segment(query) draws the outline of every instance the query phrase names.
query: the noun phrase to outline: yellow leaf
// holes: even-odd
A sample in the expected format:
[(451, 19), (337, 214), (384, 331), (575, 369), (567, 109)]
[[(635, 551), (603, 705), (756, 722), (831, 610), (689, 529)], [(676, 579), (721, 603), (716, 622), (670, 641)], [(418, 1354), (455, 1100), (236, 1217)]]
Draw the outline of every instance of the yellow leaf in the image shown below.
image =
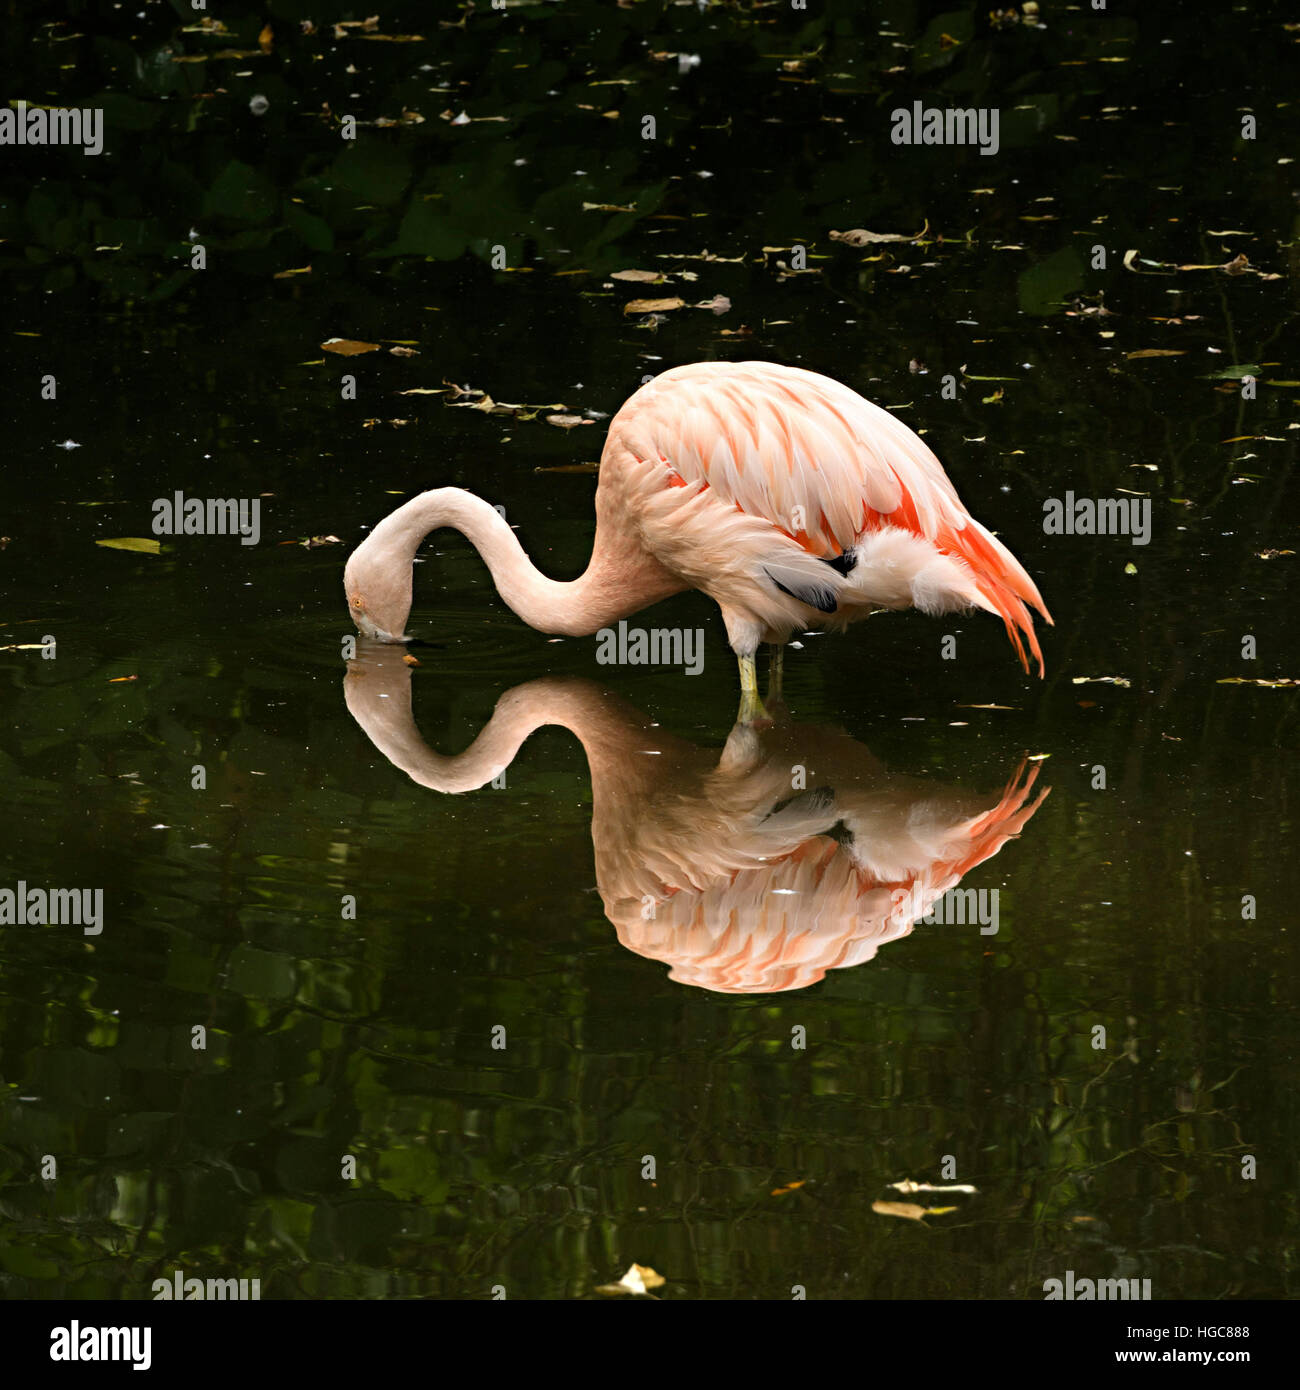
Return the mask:
[(102, 547), (150, 554), (159, 554), (161, 550), (161, 544), (157, 539), (129, 537), (96, 540), (96, 544)]

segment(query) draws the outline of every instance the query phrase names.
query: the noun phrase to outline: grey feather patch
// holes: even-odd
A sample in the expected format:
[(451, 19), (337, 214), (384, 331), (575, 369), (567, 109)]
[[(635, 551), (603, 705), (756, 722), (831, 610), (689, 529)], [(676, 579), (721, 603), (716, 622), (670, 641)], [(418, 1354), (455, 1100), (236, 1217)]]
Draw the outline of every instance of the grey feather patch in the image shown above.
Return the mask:
[(782, 571), (790, 583), (783, 582), (771, 568), (765, 566), (764, 574), (784, 593), (824, 613), (831, 613), (837, 610), (837, 597), (834, 589), (829, 585), (819, 585), (809, 580), (802, 574), (792, 570)]
[(806, 819), (824, 818), (830, 814), (835, 805), (835, 793), (832, 787), (819, 787), (805, 790), (781, 801), (762, 819), (764, 823), (774, 821), (800, 821)]

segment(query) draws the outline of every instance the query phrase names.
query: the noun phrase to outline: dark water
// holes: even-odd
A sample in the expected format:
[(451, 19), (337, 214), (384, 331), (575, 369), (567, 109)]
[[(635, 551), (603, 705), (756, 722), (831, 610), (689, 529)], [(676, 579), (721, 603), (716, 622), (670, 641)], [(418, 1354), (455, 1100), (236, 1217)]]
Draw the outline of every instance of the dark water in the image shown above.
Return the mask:
[[(1295, 649), (1297, 129), (1284, 73), (1298, 36), (1283, 6), (1135, 17), (1041, 6), (1045, 29), (988, 27), (987, 8), (843, 5), (795, 20), (744, 7), (541, 6), (444, 30), (433, 7), (397, 6), (384, 26), (426, 37), (411, 45), (299, 36), (295, 6), (270, 6), (283, 53), (180, 65), (186, 86), (159, 91), (122, 56), (196, 51), (163, 5), (137, 27), (71, 10), (57, 36), (31, 22), (15, 97), (74, 103), (121, 91), (105, 155), (4, 150), (6, 436), (0, 490), (0, 770), (8, 809), (0, 884), (103, 888), (104, 928), (0, 926), (0, 1290), (8, 1297), (148, 1298), (156, 1278), (255, 1276), (268, 1297), (579, 1298), (639, 1262), (688, 1298), (1040, 1298), (1046, 1278), (1149, 1278), (1156, 1299), (1293, 1295), (1297, 1122), (1295, 695)], [(705, 629), (704, 672), (597, 664), (595, 639), (548, 641), (506, 611), (472, 549), (448, 532), (427, 543), (416, 576), (414, 667), (366, 648), (348, 666), (341, 563), (367, 528), (414, 490), (453, 483), (502, 504), (541, 570), (576, 575), (591, 545), (593, 475), (545, 470), (598, 459), (607, 417), (648, 374), (691, 360), (751, 358), (824, 370), (923, 429), (967, 504), (1022, 558), (1052, 609), (1045, 682), (1023, 676), (993, 618), (888, 615), (786, 652), (785, 713), (773, 728), (735, 735), (736, 673), (715, 608), (694, 593), (661, 604), (647, 625)], [(896, 888), (920, 862), (998, 906), (997, 932), (950, 921), (889, 929), (890, 901), (850, 894), (852, 845)], [(262, 538), (168, 536), (156, 556), (96, 546), (97, 539), (151, 536), (152, 500), (174, 494), (261, 499)], [(889, 110), (917, 99), (1002, 109), (999, 154), (889, 144)], [(1043, 502), (1066, 494), (1150, 499), (1151, 538), (1044, 534)], [(359, 174), (312, 113), (344, 88), (367, 118), (419, 109), (426, 124), (363, 132)], [(401, 391), (450, 383), (595, 419), (571, 430)], [(697, 877), (730, 854), (727, 875), (642, 918), (641, 887), (665, 856)], [(202, 284), (175, 279), (191, 224), (213, 247)], [(416, 348), (341, 359), (319, 350), (333, 336)], [(657, 322), (621, 312), (633, 296), (685, 298)], [(925, 241), (846, 246), (831, 229), (917, 234)], [(230, 163), (255, 171), (266, 206), (230, 192)], [(664, 269), (664, 287), (608, 280), (623, 268)], [(264, 16), (246, 14), (229, 45), (254, 49)], [(660, 112), (659, 139), (643, 150), (641, 108)], [(509, 118), (452, 127), (440, 110)], [(796, 242), (817, 274), (785, 275)], [(905, 1180), (976, 1190), (907, 1193)]]

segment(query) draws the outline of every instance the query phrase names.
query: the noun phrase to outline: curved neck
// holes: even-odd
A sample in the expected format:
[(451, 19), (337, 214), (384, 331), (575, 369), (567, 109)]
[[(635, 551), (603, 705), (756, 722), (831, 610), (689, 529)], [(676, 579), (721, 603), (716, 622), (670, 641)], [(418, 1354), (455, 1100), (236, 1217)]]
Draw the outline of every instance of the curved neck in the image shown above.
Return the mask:
[(487, 564), (501, 598), (524, 622), (545, 633), (572, 636), (587, 635), (686, 586), (643, 551), (633, 534), (623, 534), (605, 513), (597, 495), (597, 530), (591, 558), (584, 575), (571, 582), (557, 582), (544, 577), (529, 560), (510, 526), (495, 508), (473, 494), (453, 487), (422, 492), (383, 520), (350, 558), (344, 577), (350, 606), (363, 631), (367, 630), (359, 614), (369, 613), (376, 635), (392, 640), (401, 638), (411, 605), (411, 563), (426, 534), (443, 526), (457, 529), (475, 546)]
[(641, 792), (661, 773), (661, 759), (642, 755), (647, 748), (663, 752), (666, 763), (696, 750), (658, 729), (646, 716), (582, 678), (545, 677), (518, 686), (501, 696), (490, 720), (465, 752), (451, 757), (438, 754), (423, 740), (412, 714), (411, 669), (391, 647), (365, 645), (349, 665), (343, 686), (349, 711), (379, 752), (417, 783), (444, 793), (469, 792), (492, 781), (510, 766), (523, 742), (539, 727), (556, 724), (569, 730), (582, 743), (588, 762), (595, 799), (611, 780), (636, 786)]

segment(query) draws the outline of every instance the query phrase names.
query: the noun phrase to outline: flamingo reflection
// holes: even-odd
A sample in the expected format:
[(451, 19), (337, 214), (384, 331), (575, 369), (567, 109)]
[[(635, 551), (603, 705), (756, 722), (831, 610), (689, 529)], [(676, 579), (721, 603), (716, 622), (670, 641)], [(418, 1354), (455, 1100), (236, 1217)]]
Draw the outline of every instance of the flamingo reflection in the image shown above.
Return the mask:
[(506, 769), (529, 734), (543, 725), (562, 725), (580, 739), (592, 780), (592, 834), (598, 892), (624, 947), (669, 965), (673, 981), (723, 993), (753, 994), (805, 989), (833, 970), (869, 962), (882, 945), (906, 935), (945, 893), (1022, 831), (1051, 789), (1030, 798), (1040, 769), (1022, 760), (1000, 795), (992, 798), (889, 772), (866, 748), (841, 730), (779, 720), (766, 727), (738, 722), (720, 753), (669, 735), (624, 700), (583, 679), (545, 677), (503, 693), (488, 723), (466, 752), (449, 758), (432, 751), (416, 728), (411, 705), (411, 671), (398, 648), (364, 641), (344, 680), (346, 706), (377, 749), (417, 783), (443, 793), (463, 793), (486, 785)]

